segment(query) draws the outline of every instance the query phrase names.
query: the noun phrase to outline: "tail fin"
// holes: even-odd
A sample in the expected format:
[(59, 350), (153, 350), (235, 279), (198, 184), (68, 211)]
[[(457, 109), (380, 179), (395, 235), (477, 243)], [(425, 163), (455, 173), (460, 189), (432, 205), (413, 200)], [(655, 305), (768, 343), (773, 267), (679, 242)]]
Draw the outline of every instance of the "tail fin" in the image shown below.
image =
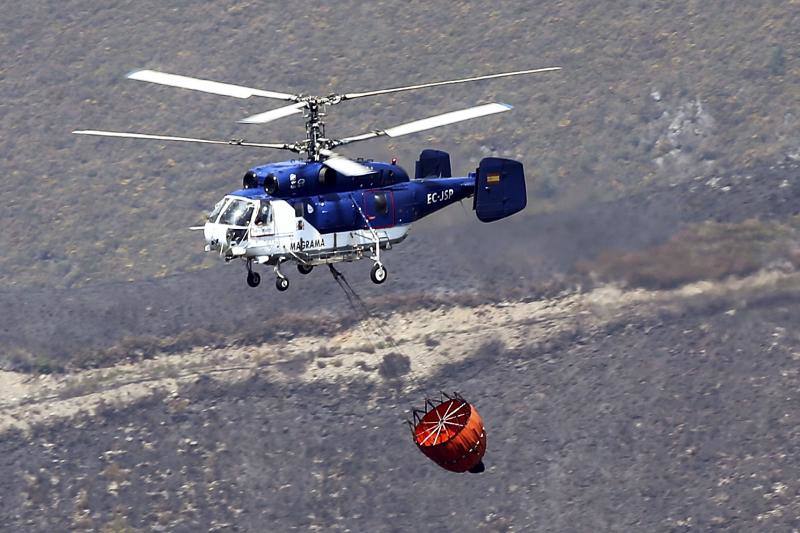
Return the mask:
[(451, 177), (451, 167), (449, 154), (442, 151), (430, 149), (426, 149), (421, 152), (419, 159), (416, 163), (415, 179), (422, 179), (432, 177)]
[(527, 201), (525, 181), (522, 163), (513, 160), (498, 158), (484, 158), (480, 163), (476, 173), (476, 187), (473, 206), (479, 219), (484, 222), (491, 222), (511, 215), (525, 208)]

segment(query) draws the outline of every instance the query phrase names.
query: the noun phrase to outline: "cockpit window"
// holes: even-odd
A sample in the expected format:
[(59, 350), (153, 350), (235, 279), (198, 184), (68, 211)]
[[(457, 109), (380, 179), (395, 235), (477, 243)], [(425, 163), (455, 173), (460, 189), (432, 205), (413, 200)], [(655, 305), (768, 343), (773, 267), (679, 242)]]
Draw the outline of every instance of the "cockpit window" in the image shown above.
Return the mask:
[(272, 222), (272, 213), (271, 204), (266, 201), (262, 201), (259, 205), (259, 210), (256, 216), (255, 223), (260, 226), (267, 225)]
[(247, 226), (249, 223), (254, 210), (253, 204), (240, 200), (233, 200), (224, 211), (221, 216), (219, 222), (221, 224), (237, 226)]
[(227, 199), (223, 199), (218, 202), (208, 216), (208, 221), (212, 223), (216, 222), (216, 220), (225, 204)]

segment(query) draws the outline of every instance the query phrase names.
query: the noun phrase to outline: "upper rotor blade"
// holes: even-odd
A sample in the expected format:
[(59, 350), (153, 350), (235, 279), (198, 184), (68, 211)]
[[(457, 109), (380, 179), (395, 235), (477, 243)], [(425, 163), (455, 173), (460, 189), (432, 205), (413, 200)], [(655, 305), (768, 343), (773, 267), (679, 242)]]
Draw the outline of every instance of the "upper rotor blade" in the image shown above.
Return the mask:
[(319, 152), (328, 158), (323, 161), (323, 164), (346, 176), (360, 176), (369, 174), (373, 172), (373, 170), (365, 166), (344, 157), (339, 154), (327, 149), (324, 149)]
[(397, 137), (462, 121), (511, 110), (513, 107), (507, 104), (495, 103), (490, 103), (461, 110), (447, 113), (411, 122), (383, 130), (378, 130), (368, 133), (356, 136), (349, 137), (336, 141), (336, 145), (341, 145), (381, 136)]
[(545, 68), (533, 69), (502, 73), (452, 80), (435, 82), (408, 86), (395, 88), (372, 91), (356, 93), (348, 93), (341, 96), (342, 100), (351, 99), (397, 92), (444, 85), (448, 85), (488, 79), (530, 74), (544, 72), (561, 70), (561, 67), (547, 67)]
[(121, 132), (117, 132), (93, 130), (76, 130), (71, 133), (83, 135), (90, 135), (112, 137), (132, 138), (158, 140), (188, 142), (242, 146), (279, 149), (284, 149), (294, 151), (293, 147), (287, 144), (269, 143), (253, 143), (235, 139), (227, 141), (180, 137)]
[(138, 70), (128, 74), (127, 78), (170, 86), (239, 98), (248, 98), (252, 96), (258, 96), (293, 101), (298, 101), (298, 96), (291, 94), (267, 91), (242, 86), (165, 73), (151, 70)]
[(258, 114), (247, 117), (238, 121), (239, 123), (250, 124), (262, 124), (270, 122), (277, 119), (297, 113), (302, 113), (307, 104), (305, 101), (297, 103), (271, 110)]

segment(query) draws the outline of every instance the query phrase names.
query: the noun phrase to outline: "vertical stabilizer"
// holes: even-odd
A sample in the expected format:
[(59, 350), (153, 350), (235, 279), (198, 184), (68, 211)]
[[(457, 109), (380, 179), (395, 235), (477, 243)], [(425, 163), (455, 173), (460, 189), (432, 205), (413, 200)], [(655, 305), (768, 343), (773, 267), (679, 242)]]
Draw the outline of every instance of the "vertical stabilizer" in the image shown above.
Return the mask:
[(513, 160), (498, 158), (484, 158), (480, 163), (476, 173), (476, 186), (473, 206), (479, 219), (484, 222), (489, 222), (509, 216), (524, 209), (527, 202), (525, 178), (522, 163)]
[(430, 149), (426, 149), (421, 152), (419, 159), (416, 163), (415, 179), (421, 179), (433, 177), (436, 178), (446, 178), (452, 176), (451, 169), (450, 158), (449, 154), (443, 151)]

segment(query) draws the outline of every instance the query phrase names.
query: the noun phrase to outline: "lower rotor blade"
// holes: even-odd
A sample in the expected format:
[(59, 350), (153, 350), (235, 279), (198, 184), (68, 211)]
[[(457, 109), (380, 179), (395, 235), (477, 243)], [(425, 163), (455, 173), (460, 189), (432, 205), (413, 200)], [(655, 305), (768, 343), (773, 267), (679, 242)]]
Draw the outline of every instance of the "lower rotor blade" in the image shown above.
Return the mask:
[(369, 174), (373, 172), (373, 170), (365, 166), (344, 157), (330, 150), (321, 150), (320, 153), (329, 158), (323, 161), (324, 165), (331, 168), (340, 173), (349, 176), (360, 176)]
[(498, 103), (491, 103), (422, 119), (382, 130), (377, 130), (361, 135), (344, 138), (335, 142), (334, 146), (338, 146), (382, 136), (396, 137), (455, 123), (462, 121), (511, 110), (511, 105)]
[(94, 130), (76, 130), (71, 133), (82, 135), (87, 135), (111, 137), (129, 138), (170, 141), (228, 145), (265, 148), (282, 149), (296, 151), (289, 144), (267, 143), (253, 143), (235, 139), (226, 141), (222, 140), (213, 140), (194, 138), (155, 135), (135, 133)]
[(513, 107), (507, 104), (495, 103), (487, 104), (423, 119), (390, 128), (384, 130), (385, 134), (390, 137), (396, 137), (430, 129), (437, 127), (451, 124), (462, 121), (511, 110)]
[(302, 113), (303, 109), (307, 106), (306, 101), (297, 103), (271, 110), (258, 114), (247, 117), (238, 121), (239, 123), (250, 124), (264, 124), (283, 117), (298, 113)]

